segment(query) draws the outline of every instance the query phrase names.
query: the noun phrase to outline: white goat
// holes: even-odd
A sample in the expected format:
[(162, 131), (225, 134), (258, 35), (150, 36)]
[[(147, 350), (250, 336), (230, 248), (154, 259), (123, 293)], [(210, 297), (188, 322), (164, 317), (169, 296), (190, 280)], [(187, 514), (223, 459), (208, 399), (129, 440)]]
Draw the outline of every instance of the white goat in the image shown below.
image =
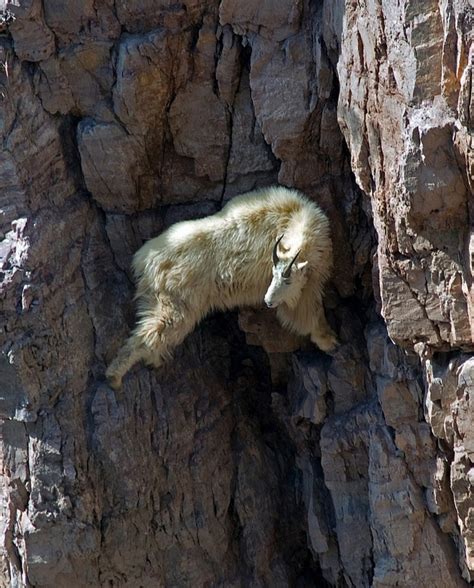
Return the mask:
[(133, 270), (137, 281), (138, 321), (134, 330), (108, 368), (106, 374), (111, 385), (118, 389), (125, 373), (140, 359), (158, 368), (209, 311), (260, 305), (264, 299), (268, 307), (277, 307), (277, 317), (284, 327), (298, 334), (307, 335), (323, 350), (330, 351), (338, 342), (326, 320), (322, 303), (322, 290), (332, 267), (332, 246), (328, 220), (319, 207), (297, 191), (281, 187), (270, 187), (236, 197), (217, 213), (206, 218), (176, 223), (160, 235), (144, 244), (133, 257)]

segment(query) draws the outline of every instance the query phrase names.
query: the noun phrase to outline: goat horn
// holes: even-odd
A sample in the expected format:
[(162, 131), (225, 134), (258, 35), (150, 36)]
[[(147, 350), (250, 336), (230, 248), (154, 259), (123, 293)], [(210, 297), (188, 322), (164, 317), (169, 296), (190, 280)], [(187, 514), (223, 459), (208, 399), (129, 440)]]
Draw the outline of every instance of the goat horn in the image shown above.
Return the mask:
[(273, 265), (276, 266), (278, 265), (279, 260), (277, 252), (277, 248), (280, 242), (284, 236), (284, 233), (278, 237), (278, 238), (274, 246), (272, 256), (273, 254)]
[(283, 273), (283, 277), (285, 278), (289, 278), (291, 273), (291, 269), (295, 261), (299, 254), (300, 254), (301, 250), (299, 250), (296, 254)]

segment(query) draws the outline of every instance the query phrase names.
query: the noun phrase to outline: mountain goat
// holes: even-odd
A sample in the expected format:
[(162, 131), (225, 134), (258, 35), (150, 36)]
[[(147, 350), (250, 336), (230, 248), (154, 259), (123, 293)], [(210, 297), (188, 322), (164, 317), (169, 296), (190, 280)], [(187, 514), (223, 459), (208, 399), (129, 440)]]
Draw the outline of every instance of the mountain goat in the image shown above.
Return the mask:
[(137, 283), (138, 321), (132, 333), (108, 368), (106, 374), (111, 385), (118, 389), (125, 373), (140, 359), (158, 368), (209, 311), (260, 305), (263, 299), (268, 307), (276, 307), (277, 318), (284, 327), (298, 334), (307, 335), (324, 351), (331, 351), (338, 341), (326, 321), (322, 301), (323, 287), (329, 276), (332, 264), (332, 246), (328, 220), (319, 207), (297, 191), (281, 187), (271, 187), (242, 195), (233, 199), (219, 212), (209, 217), (176, 223), (160, 235), (144, 244), (134, 256), (132, 267)]

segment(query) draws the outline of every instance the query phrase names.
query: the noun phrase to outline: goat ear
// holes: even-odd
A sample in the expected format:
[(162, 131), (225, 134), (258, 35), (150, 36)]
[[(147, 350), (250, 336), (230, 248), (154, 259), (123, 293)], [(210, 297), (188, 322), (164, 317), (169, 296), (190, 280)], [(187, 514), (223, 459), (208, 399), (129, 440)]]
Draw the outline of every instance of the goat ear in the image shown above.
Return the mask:
[(297, 270), (302, 271), (307, 267), (308, 263), (308, 261), (304, 261), (306, 262), (300, 262), (295, 264), (297, 269)]

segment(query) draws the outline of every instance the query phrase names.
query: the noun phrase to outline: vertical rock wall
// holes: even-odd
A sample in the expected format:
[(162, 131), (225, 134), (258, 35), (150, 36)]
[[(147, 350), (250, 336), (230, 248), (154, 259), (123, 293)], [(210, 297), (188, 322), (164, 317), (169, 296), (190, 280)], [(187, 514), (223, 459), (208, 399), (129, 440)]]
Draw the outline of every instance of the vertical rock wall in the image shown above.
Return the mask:
[[(381, 308), (391, 339), (407, 350), (415, 350), (420, 356), (424, 378), (424, 414), (439, 448), (426, 491), (427, 506), (442, 530), (455, 537), (464, 578), (473, 579), (474, 568), (472, 468), (473, 464), (473, 411), (470, 397), (474, 380), (472, 357), (461, 353), (472, 349), (474, 338), (473, 244), (474, 240), (472, 80), (474, 61), (474, 10), (470, 2), (403, 2), (396, 4), (376, 1), (364, 3), (346, 2), (341, 58), (337, 66), (341, 87), (338, 110), (340, 123), (351, 152), (351, 162), (358, 184), (371, 199), (374, 223), (378, 237), (376, 269)], [(402, 452), (413, 442), (396, 436), (395, 443)], [(382, 406), (388, 423), (388, 415), (382, 400)]]
[[(19, 0), (7, 5), (0, 34), (1, 186), (0, 292), (2, 319), (0, 336), (1, 488), (0, 498), (1, 586), (77, 586), (464, 586), (474, 572), (472, 387), (472, 215), (472, 9), (466, 0), (426, 2), (281, 1), (277, 2), (104, 0)], [(327, 315), (342, 343), (332, 358), (303, 341), (287, 338), (268, 313), (248, 311), (211, 316), (188, 338), (167, 368), (157, 371), (138, 366), (126, 379), (122, 393), (114, 393), (104, 381), (104, 369), (134, 321), (130, 259), (141, 243), (175, 221), (210, 214), (239, 192), (277, 182), (303, 190), (327, 211), (333, 227), (336, 271), (326, 297)]]

